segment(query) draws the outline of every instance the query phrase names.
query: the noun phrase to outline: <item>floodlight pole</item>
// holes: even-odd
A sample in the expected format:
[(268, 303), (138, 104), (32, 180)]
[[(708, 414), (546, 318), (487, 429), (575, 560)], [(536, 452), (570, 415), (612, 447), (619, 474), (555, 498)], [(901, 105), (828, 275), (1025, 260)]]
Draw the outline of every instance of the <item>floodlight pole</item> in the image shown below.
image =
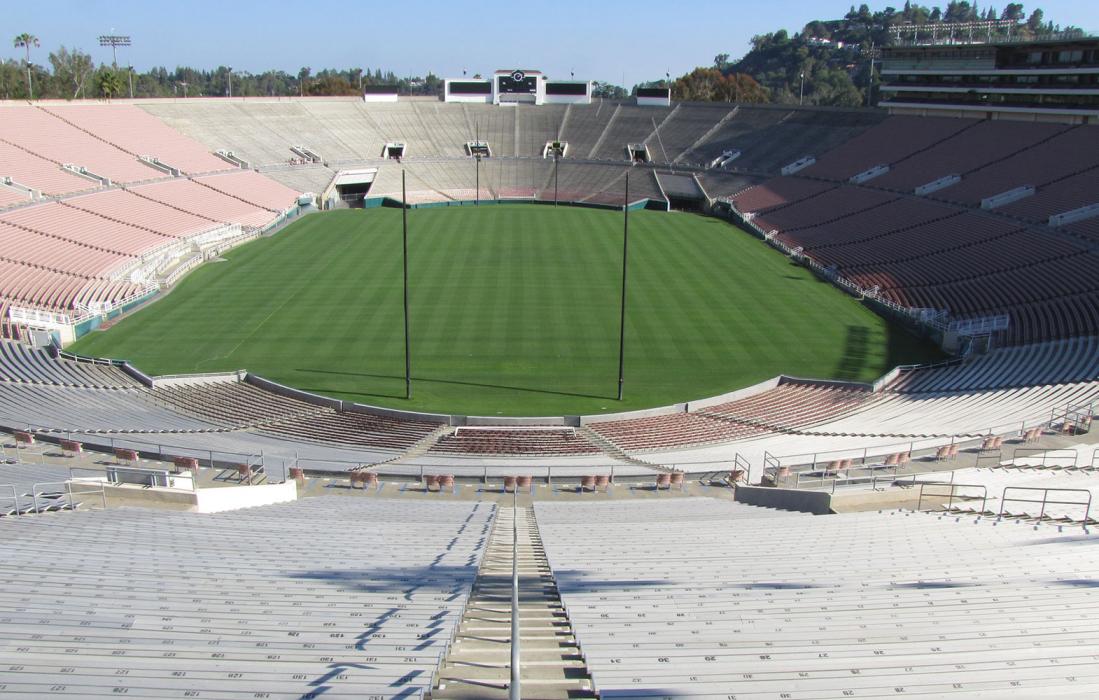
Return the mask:
[(629, 196), (629, 170), (626, 174), (623, 212), (624, 217), (622, 267), (621, 305), (620, 310), (620, 339), (619, 356), (617, 400), (621, 401), (623, 397), (624, 371), (624, 347), (626, 308), (627, 273), (628, 230)]
[(475, 155), (475, 206), (479, 206), (479, 167), (481, 160), (480, 154)]
[(406, 192), (405, 171), (402, 169), (402, 232), (403, 262), (403, 295), (404, 317), (405, 363), (405, 377), (406, 399), (411, 399), (411, 376), (410, 353), (409, 320), (408, 275), (407, 217), (408, 206)]

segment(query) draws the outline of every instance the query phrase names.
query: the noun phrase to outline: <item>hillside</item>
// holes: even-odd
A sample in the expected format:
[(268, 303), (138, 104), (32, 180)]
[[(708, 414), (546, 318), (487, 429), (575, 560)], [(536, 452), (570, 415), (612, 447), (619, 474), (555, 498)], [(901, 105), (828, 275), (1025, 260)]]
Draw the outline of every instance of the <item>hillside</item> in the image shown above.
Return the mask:
[[(901, 12), (889, 7), (873, 12), (867, 5), (853, 7), (840, 19), (814, 20), (792, 35), (785, 29), (752, 37), (750, 50), (741, 58), (731, 61), (728, 53), (716, 55), (713, 67), (699, 68), (673, 82), (673, 97), (680, 100), (723, 101), (738, 99), (748, 102), (802, 103), (809, 105), (855, 107), (872, 103), (867, 94), (871, 75), (871, 60), (878, 48), (902, 41), (923, 40), (935, 36), (944, 37), (972, 30), (956, 28), (959, 22), (989, 22), (975, 30), (978, 38), (1031, 37), (1062, 31), (1083, 34), (1072, 25), (1064, 29), (1045, 18), (1043, 10), (1038, 8), (1027, 14), (1022, 4), (1010, 3), (1000, 12), (990, 6), (982, 10), (966, 1), (953, 1), (944, 9), (906, 3)], [(723, 79), (731, 84), (741, 86), (736, 95), (712, 87)]]

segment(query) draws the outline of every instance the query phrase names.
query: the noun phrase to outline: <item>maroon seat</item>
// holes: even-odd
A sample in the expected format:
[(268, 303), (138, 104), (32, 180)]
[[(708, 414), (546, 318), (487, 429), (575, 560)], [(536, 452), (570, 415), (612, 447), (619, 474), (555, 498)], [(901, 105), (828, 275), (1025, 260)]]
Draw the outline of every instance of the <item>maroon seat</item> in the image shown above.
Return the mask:
[(671, 483), (671, 474), (666, 472), (657, 475), (656, 484), (656, 489), (670, 489)]
[(522, 475), (517, 478), (517, 484), (518, 488), (530, 491), (532, 487), (533, 481), (532, 477), (529, 475)]
[(424, 478), (424, 486), (426, 491), (431, 491), (433, 487), (437, 486), (439, 482), (439, 477), (436, 475), (425, 475)]
[(596, 479), (595, 476), (584, 476), (581, 478), (580, 487), (580, 491), (590, 490), (594, 490), (595, 488)]
[(297, 467), (291, 467), (289, 470), (289, 477), (294, 480), (298, 482), (299, 484), (304, 482), (305, 475), (304, 474), (304, 469)]
[(513, 492), (516, 491), (517, 481), (517, 477), (513, 476), (505, 476), (503, 483), (505, 493), (509, 491), (509, 490)]
[(194, 472), (198, 471), (199, 467), (197, 458), (191, 457), (175, 457), (172, 462), (178, 470), (189, 470)]
[[(441, 491), (445, 489), (452, 491), (454, 490), (455, 482), (455, 477), (451, 474), (439, 476), (439, 490)], [(377, 480), (377, 474), (372, 474), (376, 483)]]
[(684, 484), (685, 480), (685, 474), (680, 471), (676, 471), (669, 474), (670, 481), (670, 485), (678, 486), (682, 488)]
[(606, 490), (609, 488), (610, 480), (609, 475), (604, 474), (600, 474), (595, 476), (595, 482), (594, 487), (597, 491), (600, 487)]

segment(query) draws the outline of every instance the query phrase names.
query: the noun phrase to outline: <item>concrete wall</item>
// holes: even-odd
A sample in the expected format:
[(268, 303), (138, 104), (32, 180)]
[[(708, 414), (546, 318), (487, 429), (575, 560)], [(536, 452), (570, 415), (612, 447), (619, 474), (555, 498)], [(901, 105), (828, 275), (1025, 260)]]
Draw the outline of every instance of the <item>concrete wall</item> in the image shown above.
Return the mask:
[(749, 486), (737, 486), (734, 497), (736, 501), (748, 504), (785, 510), (804, 512), (819, 515), (831, 514), (831, 494), (813, 491)]
[(280, 484), (270, 484), (199, 489), (195, 494), (197, 498), (196, 511), (202, 513), (213, 513), (272, 504), (288, 502), (297, 500), (297, 483), (291, 480)]
[(250, 373), (245, 373), (244, 381), (267, 391), (322, 406), (339, 410), (345, 403), (339, 400), (285, 386)]

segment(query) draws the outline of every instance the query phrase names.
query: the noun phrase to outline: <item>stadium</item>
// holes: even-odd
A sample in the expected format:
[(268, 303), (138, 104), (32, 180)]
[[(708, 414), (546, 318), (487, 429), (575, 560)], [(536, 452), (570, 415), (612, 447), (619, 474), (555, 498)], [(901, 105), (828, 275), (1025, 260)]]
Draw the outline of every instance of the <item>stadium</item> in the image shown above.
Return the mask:
[(1071, 36), (999, 43), (954, 42), (918, 42), (882, 49), (877, 106), (857, 108), (673, 100), (671, 88), (642, 88), (621, 101), (593, 97), (591, 80), (553, 81), (536, 69), (504, 68), (485, 78), (448, 78), (439, 96), (404, 96), (393, 86), (370, 86), (355, 97), (239, 97), (2, 101), (0, 112), (0, 697), (572, 698), (1095, 697), (1099, 694), (1099, 563), (1092, 496), (1099, 493), (1099, 448), (1091, 431), (1099, 387), (1099, 39)]

